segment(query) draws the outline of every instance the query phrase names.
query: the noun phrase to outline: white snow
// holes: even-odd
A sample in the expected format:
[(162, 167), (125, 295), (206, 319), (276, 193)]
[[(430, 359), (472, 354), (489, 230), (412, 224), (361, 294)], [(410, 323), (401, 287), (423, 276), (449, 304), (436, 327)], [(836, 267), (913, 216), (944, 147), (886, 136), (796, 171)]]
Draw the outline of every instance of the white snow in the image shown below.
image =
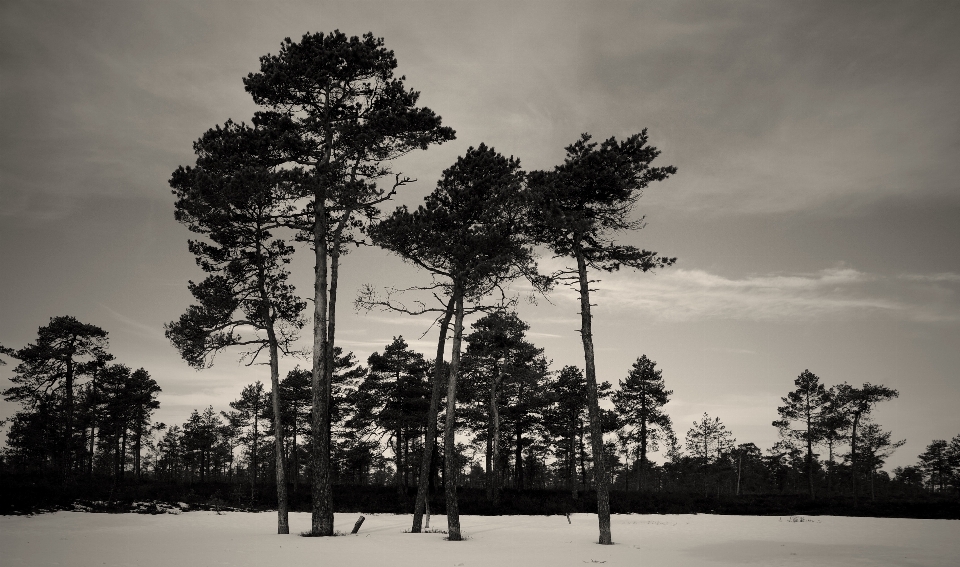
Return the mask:
[[(258, 566), (276, 565), (361, 567), (366, 566), (415, 567), (450, 566), (569, 566), (591, 564), (668, 567), (675, 566), (769, 565), (840, 566), (953, 566), (960, 565), (960, 521), (837, 517), (769, 517), (698, 515), (615, 515), (612, 521), (614, 546), (598, 546), (596, 515), (574, 514), (569, 525), (565, 516), (462, 516), (461, 522), (466, 541), (449, 543), (441, 533), (409, 534), (411, 516), (367, 514), (359, 534), (328, 538), (307, 538), (296, 535), (310, 528), (308, 513), (291, 513), (291, 535), (276, 535), (276, 513), (210, 512), (200, 511), (158, 515), (63, 512), (36, 515), (0, 517), (0, 565), (11, 566)], [(336, 530), (350, 532), (359, 514), (336, 514)], [(432, 517), (432, 528), (446, 529), (446, 519), (442, 515)]]

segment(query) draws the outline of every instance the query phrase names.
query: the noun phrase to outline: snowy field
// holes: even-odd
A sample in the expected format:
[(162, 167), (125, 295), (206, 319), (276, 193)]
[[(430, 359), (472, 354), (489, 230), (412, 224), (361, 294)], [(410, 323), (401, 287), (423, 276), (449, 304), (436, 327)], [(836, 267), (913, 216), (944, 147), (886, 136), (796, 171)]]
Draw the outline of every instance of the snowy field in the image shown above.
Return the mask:
[[(202, 512), (156, 515), (61, 512), (29, 516), (0, 516), (0, 566), (258, 566), (278, 565), (359, 567), (366, 566), (417, 567), (539, 565), (554, 567), (593, 564), (669, 567), (702, 565), (907, 566), (960, 566), (960, 521), (831, 517), (764, 517), (697, 515), (619, 515), (613, 517), (614, 546), (598, 546), (596, 515), (574, 514), (570, 525), (564, 516), (465, 516), (461, 518), (465, 542), (447, 542), (440, 533), (408, 534), (410, 516), (369, 514), (358, 535), (329, 538), (306, 538), (295, 535), (310, 528), (308, 513), (291, 514), (291, 535), (275, 536), (276, 513)], [(359, 514), (336, 514), (336, 530), (349, 532)], [(433, 517), (432, 528), (445, 528), (445, 517)]]

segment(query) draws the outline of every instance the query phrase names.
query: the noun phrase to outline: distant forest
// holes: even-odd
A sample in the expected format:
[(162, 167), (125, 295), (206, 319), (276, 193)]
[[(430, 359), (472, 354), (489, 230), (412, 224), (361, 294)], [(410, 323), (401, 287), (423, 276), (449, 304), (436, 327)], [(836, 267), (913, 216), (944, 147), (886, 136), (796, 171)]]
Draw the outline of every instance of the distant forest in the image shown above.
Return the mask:
[[(129, 495), (181, 494), (193, 486), (209, 501), (219, 498), (226, 507), (275, 507), (276, 448), (271, 391), (258, 381), (243, 388), (224, 410), (197, 408), (183, 424), (168, 425), (151, 421), (162, 391), (147, 371), (112, 362), (105, 330), (69, 317), (57, 317), (39, 331), (36, 341), (19, 350), (3, 350), (18, 365), (13, 369), (15, 386), (2, 393), (22, 406), (11, 420), (0, 468), (6, 478), (73, 484), (72, 496), (93, 499), (106, 487), (140, 487)], [(778, 409), (780, 441), (764, 452), (751, 442), (739, 442), (718, 417), (705, 414), (679, 437), (666, 410), (672, 393), (657, 363), (641, 354), (614, 390), (608, 382), (600, 385), (601, 398), (612, 401), (612, 409), (603, 409), (604, 445), (616, 501), (619, 494), (642, 511), (638, 498), (697, 497), (709, 508), (712, 500), (763, 495), (803, 495), (825, 501), (833, 512), (855, 505), (855, 500), (954, 499), (960, 494), (960, 436), (930, 443), (915, 466), (895, 468), (892, 476), (882, 469), (886, 458), (901, 445), (870, 416), (874, 407), (897, 392), (875, 385), (825, 387), (813, 372), (802, 372)], [(512, 312), (495, 311), (477, 320), (465, 336), (457, 414), (456, 483), (474, 494), (480, 511), (560, 512), (592, 497), (595, 468), (589, 446), (584, 374), (577, 366), (552, 369), (543, 351), (526, 338), (527, 325)], [(383, 487), (368, 504), (390, 512), (406, 508), (420, 468), (435, 362), (410, 349), (401, 336), (368, 358), (365, 365), (337, 348), (333, 390), (331, 462), (337, 493), (361, 487)], [(311, 396), (309, 371), (297, 367), (280, 381), (283, 458), (293, 494), (303, 493), (310, 485)], [(443, 446), (437, 443), (429, 481), (434, 493), (445, 483)], [(518, 504), (517, 496), (526, 493), (554, 502)], [(657, 450), (665, 459), (659, 464), (647, 456)], [(446, 416), (440, 411), (436, 431), (441, 431)]]

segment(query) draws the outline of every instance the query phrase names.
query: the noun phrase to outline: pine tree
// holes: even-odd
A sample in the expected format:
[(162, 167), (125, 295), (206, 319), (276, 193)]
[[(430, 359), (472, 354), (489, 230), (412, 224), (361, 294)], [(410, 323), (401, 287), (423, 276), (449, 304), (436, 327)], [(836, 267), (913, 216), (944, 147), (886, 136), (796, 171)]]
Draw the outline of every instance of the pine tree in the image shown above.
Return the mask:
[(229, 403), (234, 412), (222, 414), (229, 420), (232, 425), (242, 431), (241, 440), (247, 442), (247, 452), (249, 461), (249, 476), (251, 484), (251, 499), (255, 500), (260, 466), (259, 457), (262, 451), (261, 445), (263, 434), (260, 421), (266, 418), (269, 399), (262, 383), (258, 380), (254, 383), (244, 387), (239, 398)]
[(410, 450), (411, 440), (419, 437), (421, 428), (425, 423), (429, 405), (427, 377), (430, 367), (421, 354), (411, 350), (401, 335), (383, 349), (383, 353), (375, 352), (368, 358), (368, 373), (354, 395), (358, 408), (368, 414), (370, 420), (383, 430), (391, 433), (396, 474), (396, 486), (401, 497), (405, 496), (410, 470)]
[[(809, 494), (811, 499), (815, 498), (814, 485), (814, 462), (813, 445), (822, 441), (825, 437), (824, 426), (826, 410), (830, 397), (826, 389), (817, 376), (807, 369), (794, 380), (796, 389), (782, 399), (784, 405), (777, 408), (781, 419), (772, 422), (773, 426), (778, 428), (783, 436), (791, 437), (806, 443), (806, 460)], [(792, 427), (796, 423), (800, 427)]]
[(255, 102), (291, 121), (297, 142), (289, 147), (288, 161), (305, 169), (305, 181), (291, 188), (293, 195), (306, 202), (300, 227), (314, 249), (315, 269), (313, 368), (314, 501), (311, 533), (328, 537), (334, 534), (330, 461), (330, 409), (333, 375), (339, 258), (363, 221), (377, 215), (377, 205), (389, 199), (397, 188), (410, 180), (396, 175), (391, 189), (380, 189), (376, 181), (393, 175), (388, 163), (404, 154), (455, 138), (452, 129), (441, 126), (441, 120), (428, 108), (415, 106), (420, 94), (404, 87), (405, 78), (392, 75), (397, 65), (393, 52), (384, 48), (383, 41), (369, 33), (358, 39), (338, 32), (305, 34), (298, 43), (285, 39), (278, 54), (261, 56), (260, 72), (248, 74), (243, 83)]
[(863, 460), (870, 477), (871, 500), (876, 500), (875, 480), (877, 473), (883, 466), (890, 455), (907, 441), (891, 441), (892, 432), (884, 431), (877, 423), (865, 423), (862, 434), (862, 450)]
[(935, 440), (928, 445), (923, 453), (918, 456), (919, 462), (919, 466), (923, 473), (931, 490), (936, 491), (944, 491), (948, 485), (952, 475), (950, 459), (950, 446), (946, 440)]
[(620, 142), (613, 137), (600, 144), (592, 143), (588, 134), (567, 148), (567, 156), (563, 164), (550, 171), (532, 172), (529, 177), (530, 230), (537, 240), (559, 256), (569, 258), (576, 262), (576, 268), (564, 270), (555, 275), (578, 289), (580, 298), (581, 336), (584, 351), (590, 418), (591, 440), (596, 470), (598, 502), (599, 540), (600, 544), (612, 544), (610, 524), (609, 479), (604, 467), (604, 450), (592, 328), (589, 269), (613, 272), (623, 266), (645, 271), (674, 264), (675, 258), (659, 257), (656, 253), (616, 243), (615, 238), (619, 232), (643, 228), (643, 219), (630, 220), (633, 206), (650, 183), (663, 180), (677, 171), (674, 166), (650, 167), (650, 163), (660, 154), (656, 148), (647, 145), (646, 130)]
[[(106, 350), (108, 345), (107, 332), (97, 326), (83, 323), (71, 316), (52, 317), (49, 324), (39, 328), (36, 341), (16, 351), (6, 348), (3, 353), (19, 361), (11, 378), (12, 386), (2, 392), (5, 400), (20, 403), (24, 409), (18, 415), (17, 430), (11, 429), (14, 444), (29, 439), (42, 444), (32, 448), (23, 448), (29, 453), (39, 451), (50, 455), (62, 480), (73, 473), (78, 454), (84, 450), (82, 440), (76, 439), (74, 425), (76, 409), (74, 399), (82, 380), (90, 376), (112, 357)], [(40, 463), (46, 459), (33, 459)]]
[[(562, 475), (574, 499), (578, 498), (578, 487), (586, 484), (586, 464), (593, 459), (585, 449), (584, 440), (590, 434), (585, 424), (589, 417), (587, 389), (587, 383), (582, 370), (574, 366), (569, 365), (562, 368), (549, 388), (552, 393), (552, 402), (545, 415), (545, 428), (553, 438), (558, 438), (556, 450), (562, 465)], [(598, 395), (601, 400), (611, 397), (611, 383), (604, 381), (598, 388)], [(616, 429), (615, 421), (607, 419), (608, 428)], [(580, 467), (579, 478), (577, 473), (578, 463)]]
[(626, 379), (620, 382), (620, 389), (613, 395), (613, 403), (622, 423), (632, 429), (628, 436), (629, 439), (639, 443), (640, 488), (643, 489), (643, 476), (648, 466), (647, 455), (648, 443), (652, 440), (655, 444), (665, 428), (670, 427), (670, 417), (661, 410), (672, 394), (672, 390), (666, 390), (661, 370), (656, 369), (656, 363), (643, 355), (634, 362)]
[[(479, 305), (483, 297), (515, 278), (534, 273), (532, 254), (521, 232), (522, 210), (520, 199), (520, 187), (523, 176), (518, 159), (506, 158), (482, 144), (476, 149), (472, 147), (452, 166), (444, 171), (436, 189), (425, 198), (425, 203), (412, 213), (403, 206), (369, 230), (373, 242), (432, 274), (439, 282), (434, 288), (445, 295), (445, 313), (452, 313), (454, 324), (446, 403), (446, 428), (444, 442), (445, 480), (449, 541), (461, 540), (455, 480), (459, 475), (455, 458), (456, 402), (463, 332), (464, 302), (470, 300)], [(418, 518), (422, 517), (420, 493), (428, 480), (421, 474), (413, 531), (419, 531)], [(429, 447), (424, 447), (424, 459), (430, 459)], [(377, 301), (367, 298), (367, 305), (377, 305)], [(445, 327), (439, 341), (445, 341)], [(432, 396), (432, 407), (437, 396)]]
[(131, 379), (128, 386), (128, 396), (131, 406), (131, 425), (133, 437), (134, 476), (138, 482), (142, 479), (141, 456), (144, 439), (152, 430), (151, 419), (154, 410), (159, 409), (160, 403), (157, 397), (161, 391), (160, 387), (144, 368), (139, 368), (131, 374)]
[[(190, 282), (188, 286), (196, 301), (179, 319), (166, 325), (166, 334), (188, 364), (198, 369), (212, 365), (214, 356), (221, 350), (237, 346), (249, 348), (242, 356), (252, 365), (265, 349), (268, 355), (275, 421), (282, 418), (279, 409), (279, 356), (288, 352), (304, 324), (301, 314), (305, 305), (288, 282), (287, 268), (293, 249), (273, 234), (291, 221), (285, 188), (296, 178), (296, 172), (282, 168), (281, 150), (287, 143), (284, 131), (275, 124), (247, 126), (228, 121), (224, 126), (209, 130), (194, 146), (197, 157), (196, 167), (179, 167), (169, 182), (177, 199), (175, 217), (193, 232), (207, 237), (209, 241), (190, 241), (189, 248), (208, 277), (198, 284)], [(282, 438), (277, 436), (275, 444), (278, 503), (278, 534), (289, 533), (288, 509)], [(275, 430), (283, 430), (282, 423), (275, 422)], [(254, 336), (245, 334), (252, 327)]]
[(857, 451), (858, 427), (862, 419), (870, 414), (878, 402), (892, 399), (898, 396), (897, 390), (878, 385), (866, 383), (859, 389), (845, 383), (837, 387), (837, 395), (840, 405), (848, 416), (851, 426), (851, 440), (850, 449), (852, 490), (854, 498), (854, 506), (858, 506), (858, 495), (857, 481), (859, 470), (859, 463)]

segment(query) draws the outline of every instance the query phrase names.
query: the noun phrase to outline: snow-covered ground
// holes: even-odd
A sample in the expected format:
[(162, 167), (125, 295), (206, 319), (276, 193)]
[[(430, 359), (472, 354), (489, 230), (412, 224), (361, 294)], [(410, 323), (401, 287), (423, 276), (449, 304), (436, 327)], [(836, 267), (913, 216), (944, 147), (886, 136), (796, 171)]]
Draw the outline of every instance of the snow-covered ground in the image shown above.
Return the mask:
[[(308, 513), (291, 514), (291, 535), (275, 535), (276, 513), (208, 512), (156, 515), (61, 512), (29, 516), (0, 516), (0, 566), (108, 566), (375, 566), (408, 567), (457, 566), (567, 566), (595, 564), (666, 567), (699, 565), (910, 566), (960, 566), (960, 521), (831, 517), (765, 517), (694, 515), (619, 515), (613, 517), (614, 546), (598, 546), (596, 515), (574, 514), (570, 525), (564, 516), (462, 516), (464, 542), (448, 542), (441, 533), (409, 534), (410, 516), (368, 514), (359, 534), (329, 538), (306, 538), (295, 535), (310, 528)], [(336, 514), (336, 530), (349, 532), (359, 514)], [(445, 517), (433, 516), (432, 528), (445, 528)]]

